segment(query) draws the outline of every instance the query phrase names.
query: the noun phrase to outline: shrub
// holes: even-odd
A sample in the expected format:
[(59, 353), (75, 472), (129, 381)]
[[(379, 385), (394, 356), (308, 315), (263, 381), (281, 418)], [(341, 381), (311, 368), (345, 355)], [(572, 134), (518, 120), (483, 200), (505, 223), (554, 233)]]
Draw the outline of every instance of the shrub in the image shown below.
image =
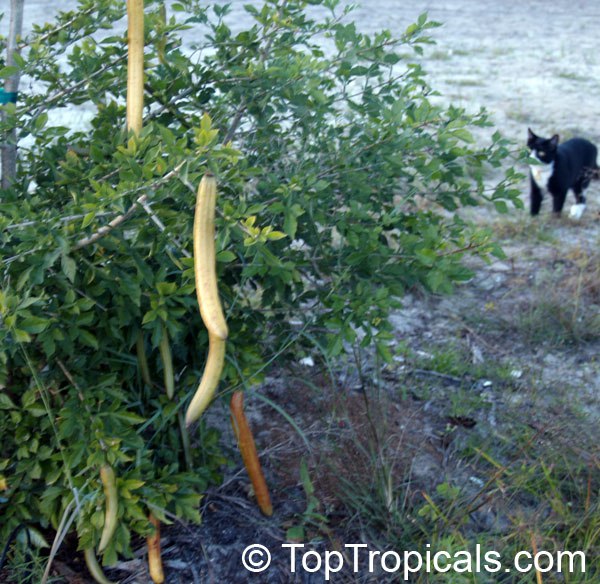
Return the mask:
[[(179, 424), (181, 410), (196, 388), (208, 341), (195, 304), (191, 251), (194, 192), (203, 173), (210, 169), (219, 179), (218, 262), (221, 294), (227, 311), (230, 339), (225, 376), (227, 391), (256, 383), (274, 358), (295, 355), (310, 338), (333, 356), (343, 352), (345, 343), (373, 344), (385, 359), (392, 336), (387, 316), (407, 289), (419, 286), (442, 293), (470, 275), (460, 261), (465, 253), (499, 253), (490, 236), (465, 222), (456, 210), (491, 200), (502, 211), (508, 201), (517, 202), (512, 170), (492, 188), (483, 181), (490, 167), (500, 167), (509, 154), (508, 145), (497, 133), (486, 147), (477, 146), (469, 128), (489, 125), (486, 116), (436, 104), (422, 68), (406, 55), (407, 46), (420, 55), (434, 25), (423, 15), (398, 38), (386, 31), (371, 36), (360, 33), (336, 0), (267, 2), (261, 7), (246, 6), (252, 25), (236, 34), (226, 25), (228, 7), (185, 0), (173, 4), (174, 15), (165, 17), (161, 2), (146, 2), (146, 104), (144, 128), (139, 137), (125, 134), (125, 39), (118, 22), (124, 15), (124, 4), (116, 0), (81, 0), (78, 12), (61, 13), (53, 24), (34, 28), (18, 61), (25, 88), (17, 104), (5, 104), (1, 133), (17, 128), (21, 144), (17, 174), (11, 188), (0, 192), (0, 386), (0, 477), (8, 483), (0, 501), (3, 536), (21, 522), (56, 529), (63, 518), (74, 518), (81, 549), (97, 545), (105, 516), (99, 469), (105, 462), (115, 468), (120, 502), (118, 531), (103, 556), (105, 564), (130, 551), (131, 533), (149, 533), (148, 511), (164, 522), (170, 514), (197, 521), (199, 495), (223, 463), (212, 432), (201, 425), (188, 449)], [(176, 380), (175, 399), (165, 396), (159, 345), (166, 334), (169, 338)], [(66, 107), (92, 116), (84, 129), (71, 128), (60, 121)], [(199, 31), (194, 49), (182, 46), (181, 32), (192, 27)], [(314, 21), (309, 3), (327, 15)], [(141, 368), (146, 353), (150, 378)]]

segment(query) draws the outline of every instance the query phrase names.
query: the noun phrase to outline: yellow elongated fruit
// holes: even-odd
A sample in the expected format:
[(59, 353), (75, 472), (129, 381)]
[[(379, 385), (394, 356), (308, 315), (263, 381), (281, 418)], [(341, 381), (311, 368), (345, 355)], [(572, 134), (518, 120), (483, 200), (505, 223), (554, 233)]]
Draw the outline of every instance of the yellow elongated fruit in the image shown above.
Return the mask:
[(258, 456), (255, 443), (252, 432), (244, 412), (243, 405), (243, 392), (237, 390), (233, 395), (230, 402), (230, 406), (232, 425), (237, 439), (240, 452), (249, 477), (252, 484), (259, 508), (264, 515), (271, 516), (273, 511), (270, 495)]
[(208, 354), (203, 373), (199, 386), (187, 409), (185, 422), (187, 427), (198, 419), (206, 409), (213, 398), (222, 373), (224, 362), (226, 345), (226, 341), (216, 336), (209, 332), (209, 347)]
[(161, 358), (163, 363), (164, 381), (166, 392), (169, 399), (172, 399), (174, 394), (174, 378), (172, 356), (167, 329), (163, 325), (162, 330), (162, 336), (159, 347)]
[(86, 563), (88, 570), (94, 579), (98, 584), (115, 584), (107, 578), (104, 573), (100, 565), (92, 548), (87, 548), (89, 549), (84, 550), (84, 555)]
[(147, 538), (148, 554), (148, 564), (150, 576), (154, 584), (163, 584), (165, 580), (161, 557), (160, 534), (160, 521), (151, 514), (150, 513), (149, 519), (155, 529), (154, 533)]
[(217, 192), (216, 187), (216, 178), (211, 174), (205, 174), (200, 183), (197, 194), (193, 232), (194, 265), (196, 290), (201, 317), (207, 329), (213, 336), (225, 340), (229, 334), (218, 292), (216, 269), (215, 236), (215, 229), (214, 224)]
[(116, 483), (116, 477), (114, 471), (110, 465), (104, 464), (100, 470), (100, 475), (105, 497), (105, 515), (104, 524), (98, 549), (99, 554), (103, 552), (111, 541), (117, 527), (118, 521), (118, 497)]
[(142, 128), (143, 108), (144, 57), (144, 0), (127, 0), (128, 34), (127, 98), (126, 102), (127, 116), (127, 129), (139, 134)]

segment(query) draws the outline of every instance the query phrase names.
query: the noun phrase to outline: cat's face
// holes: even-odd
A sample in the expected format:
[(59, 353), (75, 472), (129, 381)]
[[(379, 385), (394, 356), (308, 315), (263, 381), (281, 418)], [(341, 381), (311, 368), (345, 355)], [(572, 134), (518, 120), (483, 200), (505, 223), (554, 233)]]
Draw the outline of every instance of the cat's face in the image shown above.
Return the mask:
[(528, 140), (527, 144), (534, 158), (538, 159), (541, 163), (549, 164), (554, 161), (559, 141), (559, 136), (555, 134), (552, 138), (548, 139), (543, 138), (536, 135), (528, 128)]

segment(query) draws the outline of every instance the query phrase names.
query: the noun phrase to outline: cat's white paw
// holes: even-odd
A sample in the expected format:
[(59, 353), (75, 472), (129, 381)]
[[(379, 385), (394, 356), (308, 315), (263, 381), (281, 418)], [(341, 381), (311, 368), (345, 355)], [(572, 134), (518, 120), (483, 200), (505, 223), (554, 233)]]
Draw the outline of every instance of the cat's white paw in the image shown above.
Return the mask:
[(582, 219), (581, 218), (585, 210), (586, 206), (584, 203), (580, 203), (582, 204), (577, 204), (573, 205), (570, 209), (569, 217), (576, 220)]

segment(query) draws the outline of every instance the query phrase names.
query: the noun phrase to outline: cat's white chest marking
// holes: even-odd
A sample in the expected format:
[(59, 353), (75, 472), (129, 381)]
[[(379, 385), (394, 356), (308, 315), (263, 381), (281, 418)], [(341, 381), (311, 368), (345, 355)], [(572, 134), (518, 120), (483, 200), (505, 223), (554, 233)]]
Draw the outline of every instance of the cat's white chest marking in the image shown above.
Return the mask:
[[(554, 169), (554, 162), (549, 164), (531, 165), (530, 168), (532, 176), (539, 188), (544, 190), (547, 189), (547, 185), (549, 180), (553, 173)], [(538, 160), (540, 159), (532, 152), (532, 156)]]

